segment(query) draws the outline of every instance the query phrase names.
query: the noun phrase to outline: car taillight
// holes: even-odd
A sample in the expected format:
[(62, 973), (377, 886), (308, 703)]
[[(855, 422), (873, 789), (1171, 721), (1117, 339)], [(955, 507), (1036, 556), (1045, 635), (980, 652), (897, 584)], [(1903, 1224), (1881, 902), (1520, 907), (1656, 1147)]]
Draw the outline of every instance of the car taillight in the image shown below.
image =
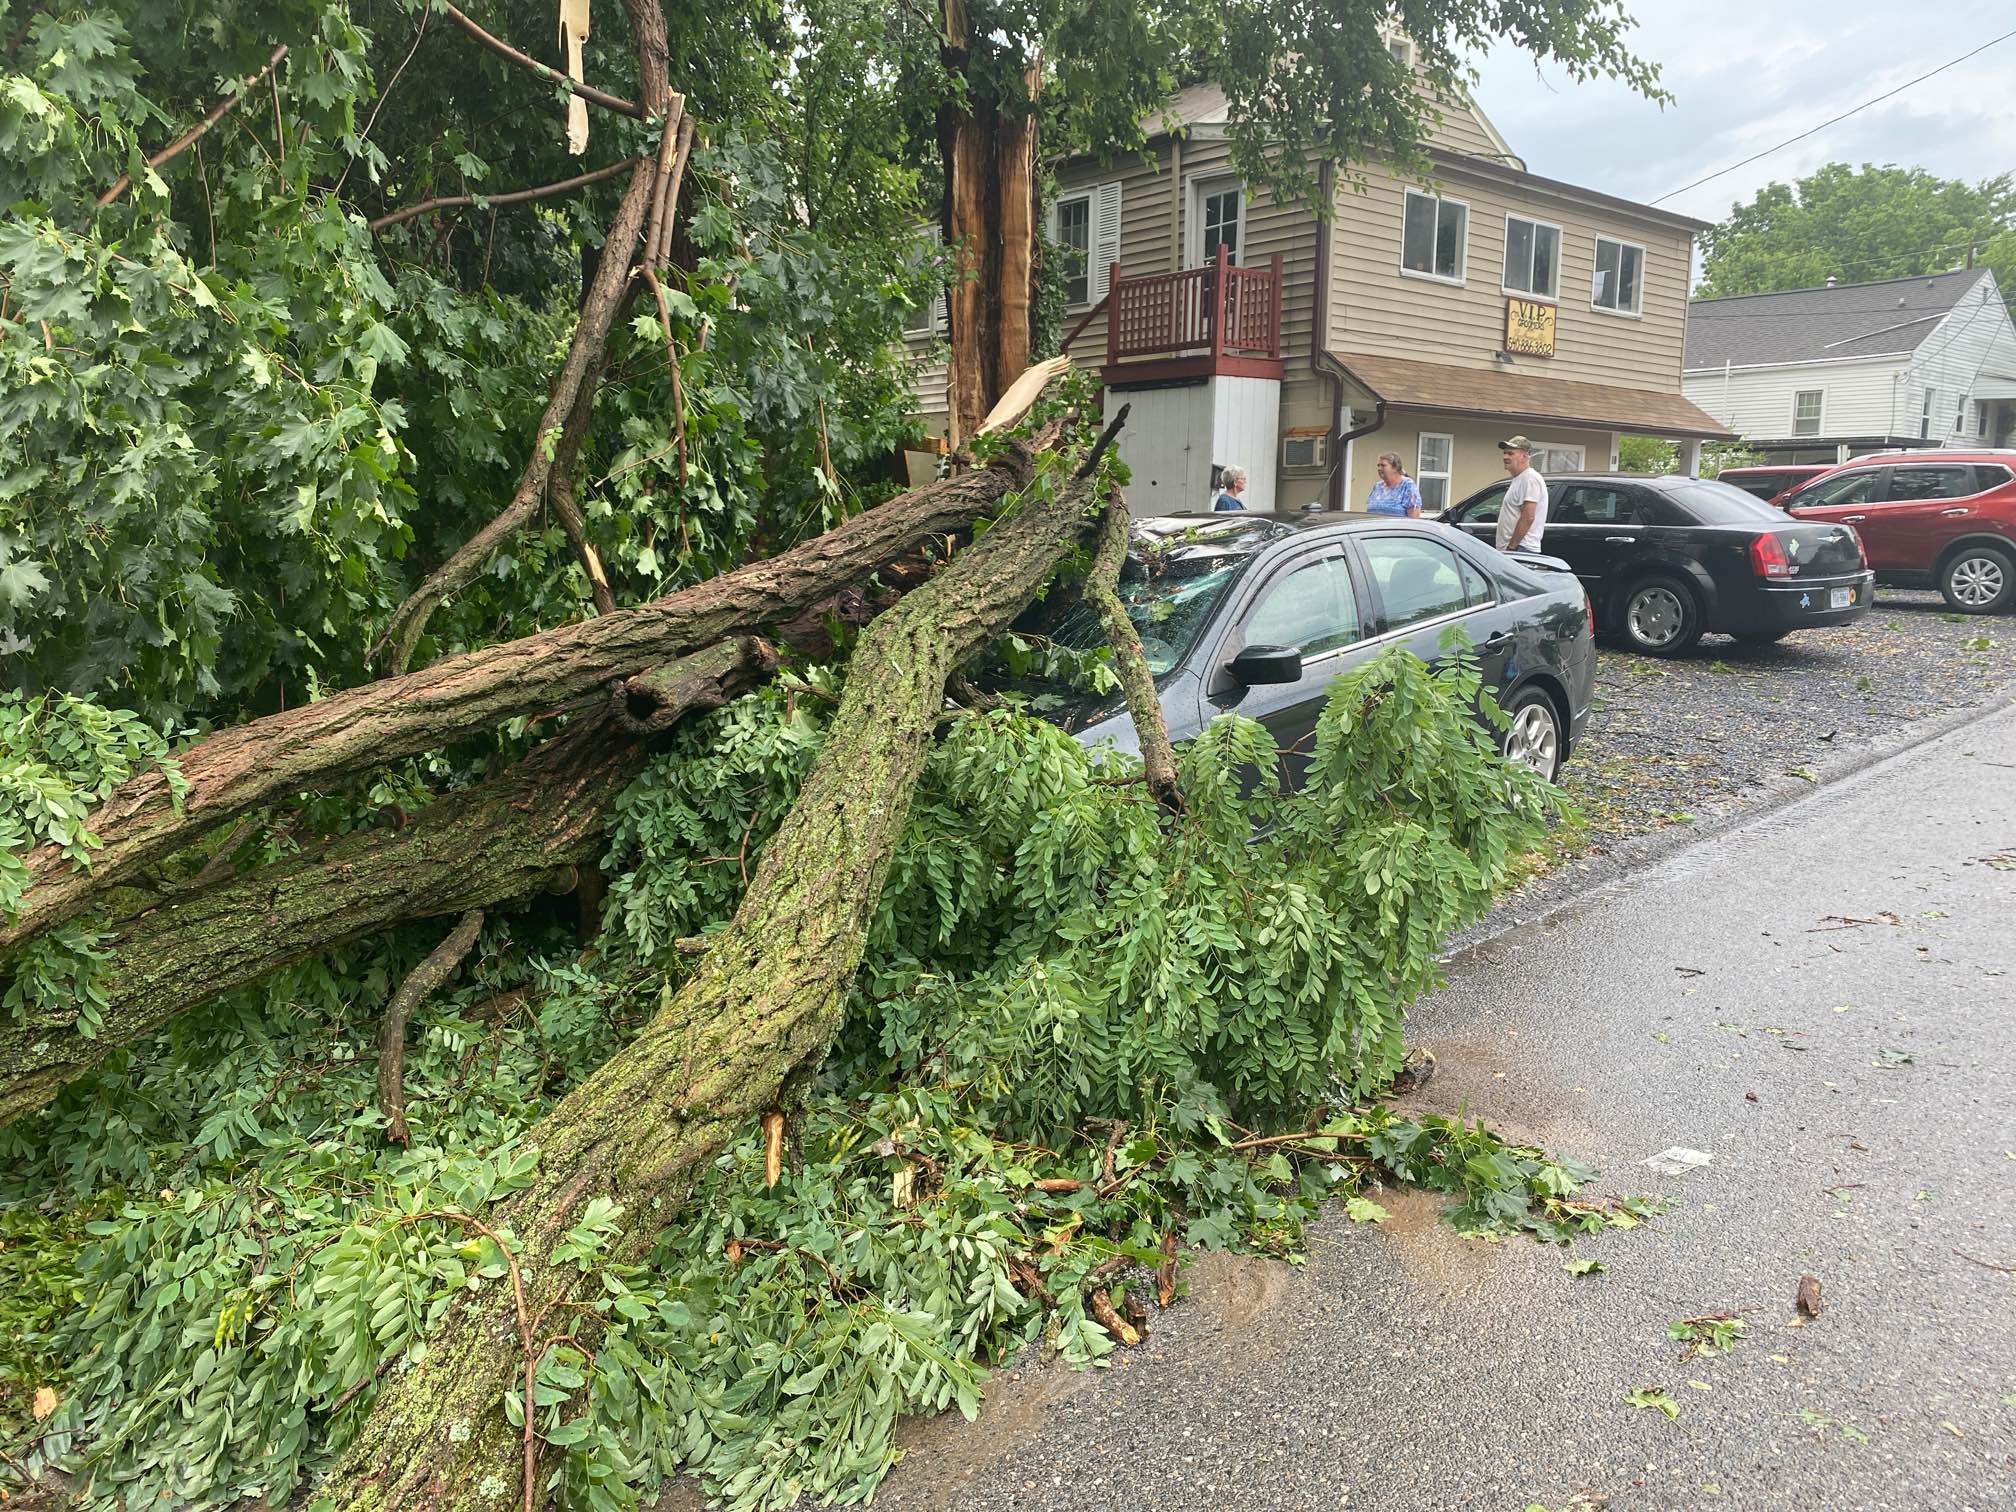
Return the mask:
[(1596, 634), (1593, 605), (1593, 600), (1585, 590), (1585, 613), (1592, 642), (1595, 638)]
[(1774, 534), (1761, 533), (1751, 539), (1750, 554), (1754, 575), (1763, 578), (1785, 577), (1791, 574), (1791, 565), (1783, 544)]

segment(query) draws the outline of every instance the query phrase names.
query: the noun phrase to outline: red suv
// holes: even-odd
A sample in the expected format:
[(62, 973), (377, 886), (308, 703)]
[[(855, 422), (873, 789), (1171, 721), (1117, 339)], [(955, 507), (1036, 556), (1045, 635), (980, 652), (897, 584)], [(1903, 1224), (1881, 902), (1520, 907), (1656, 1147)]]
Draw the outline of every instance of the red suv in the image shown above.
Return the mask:
[(1954, 610), (1987, 614), (2007, 608), (2016, 597), (2016, 451), (1939, 451), (1871, 456), (1837, 467), (1773, 501), (1799, 518), (1852, 525), (1860, 535), (1878, 582), (1903, 586), (1936, 586)]

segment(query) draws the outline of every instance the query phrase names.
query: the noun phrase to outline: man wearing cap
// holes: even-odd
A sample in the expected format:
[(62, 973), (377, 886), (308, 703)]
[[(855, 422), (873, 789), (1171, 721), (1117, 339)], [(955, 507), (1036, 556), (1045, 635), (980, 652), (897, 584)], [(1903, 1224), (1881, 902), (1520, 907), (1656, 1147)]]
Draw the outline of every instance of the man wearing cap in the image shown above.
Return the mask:
[(1512, 480), (1505, 494), (1497, 519), (1496, 544), (1499, 550), (1507, 552), (1540, 551), (1548, 510), (1548, 491), (1545, 481), (1530, 461), (1531, 442), (1523, 435), (1515, 435), (1499, 443), (1505, 468)]

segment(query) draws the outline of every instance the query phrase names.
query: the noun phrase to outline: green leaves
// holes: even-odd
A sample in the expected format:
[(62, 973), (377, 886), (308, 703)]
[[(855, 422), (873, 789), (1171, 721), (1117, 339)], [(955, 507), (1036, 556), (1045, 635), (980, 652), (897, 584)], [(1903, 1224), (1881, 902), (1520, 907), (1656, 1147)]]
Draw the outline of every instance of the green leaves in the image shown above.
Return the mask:
[(1663, 1387), (1655, 1385), (1634, 1389), (1625, 1395), (1624, 1400), (1634, 1407), (1657, 1410), (1671, 1420), (1677, 1419), (1680, 1411), (1680, 1404), (1664, 1391)]

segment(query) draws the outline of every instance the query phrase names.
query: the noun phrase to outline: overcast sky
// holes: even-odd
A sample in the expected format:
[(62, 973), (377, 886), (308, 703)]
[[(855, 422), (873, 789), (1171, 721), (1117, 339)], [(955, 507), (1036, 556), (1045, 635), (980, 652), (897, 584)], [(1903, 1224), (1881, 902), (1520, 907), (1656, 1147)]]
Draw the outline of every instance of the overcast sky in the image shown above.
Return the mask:
[[(1639, 22), (1633, 50), (1661, 65), (1663, 84), (1677, 98), (1662, 110), (1612, 82), (1578, 85), (1507, 46), (1482, 59), (1476, 98), (1532, 172), (1644, 202), (1801, 132), (2009, 30), (2016, 17), (2005, 0), (1691, 0), (1625, 0)], [(1772, 180), (1789, 181), (1828, 161), (1914, 166), (1971, 182), (2016, 168), (2016, 37), (1769, 158), (1664, 202), (1664, 206), (1713, 222)]]

